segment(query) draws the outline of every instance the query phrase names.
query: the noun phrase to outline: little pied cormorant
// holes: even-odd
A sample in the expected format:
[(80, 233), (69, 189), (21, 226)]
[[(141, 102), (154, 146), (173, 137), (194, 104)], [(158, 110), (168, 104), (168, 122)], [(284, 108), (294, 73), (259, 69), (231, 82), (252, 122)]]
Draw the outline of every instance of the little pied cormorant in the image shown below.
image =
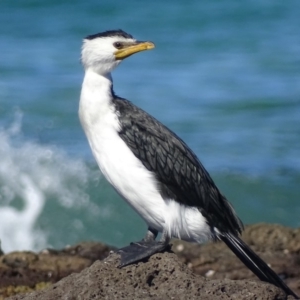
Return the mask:
[[(142, 241), (134, 243), (117, 251), (121, 257), (121, 267), (139, 261), (167, 248), (171, 237), (193, 242), (202, 243), (207, 240), (223, 240), (244, 264), (262, 280), (273, 284), (281, 288), (288, 294), (296, 296), (278, 276), (238, 237), (244, 227), (228, 200), (221, 194), (208, 173), (191, 149), (174, 133), (153, 117), (127, 100), (117, 96), (114, 92), (111, 72), (122, 60), (138, 52), (154, 48), (154, 43), (138, 41), (128, 34), (121, 30), (113, 30), (88, 36), (83, 41), (81, 60), (85, 71), (81, 93), (79, 109), (80, 120), (95, 158), (103, 174), (115, 189), (147, 223), (148, 229), (146, 236)], [(162, 233), (159, 241), (155, 240), (159, 231)]]

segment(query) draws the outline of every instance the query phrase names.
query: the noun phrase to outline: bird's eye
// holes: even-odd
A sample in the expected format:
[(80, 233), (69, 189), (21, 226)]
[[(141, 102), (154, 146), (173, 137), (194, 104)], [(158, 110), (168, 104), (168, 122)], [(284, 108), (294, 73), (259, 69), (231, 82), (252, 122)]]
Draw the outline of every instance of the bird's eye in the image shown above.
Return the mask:
[(119, 42), (115, 42), (114, 45), (114, 47), (118, 49), (122, 48), (122, 44)]

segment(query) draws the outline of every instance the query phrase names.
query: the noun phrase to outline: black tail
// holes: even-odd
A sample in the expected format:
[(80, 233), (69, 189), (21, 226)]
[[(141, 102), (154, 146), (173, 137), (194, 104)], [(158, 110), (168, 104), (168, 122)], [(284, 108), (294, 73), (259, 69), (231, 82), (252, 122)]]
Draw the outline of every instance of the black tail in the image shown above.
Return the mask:
[(255, 252), (251, 250), (249, 246), (245, 243), (238, 237), (230, 233), (223, 233), (219, 235), (220, 239), (226, 243), (226, 244), (243, 263), (261, 280), (272, 284), (284, 290), (287, 295), (291, 295), (298, 299), (300, 299), (278, 276)]

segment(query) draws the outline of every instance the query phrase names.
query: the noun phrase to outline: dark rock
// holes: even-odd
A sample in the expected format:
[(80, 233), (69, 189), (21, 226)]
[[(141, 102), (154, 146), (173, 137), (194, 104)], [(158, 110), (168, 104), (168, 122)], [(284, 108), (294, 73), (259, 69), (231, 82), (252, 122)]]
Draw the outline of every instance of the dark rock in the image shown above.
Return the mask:
[(67, 247), (60, 251), (48, 249), (42, 251), (38, 254), (26, 251), (22, 252), (14, 252), (0, 256), (0, 299), (8, 295), (12, 295), (25, 290), (32, 291), (30, 290), (49, 285), (48, 283), (54, 283), (74, 272), (79, 272), (92, 264), (95, 260), (107, 257), (111, 248), (100, 243), (90, 243), (82, 243), (71, 247)]
[[(15, 252), (0, 256), (0, 300), (8, 296), (32, 291), (52, 285), (43, 291), (27, 295), (21, 295), (11, 299), (121, 299), (122, 294), (127, 299), (172, 299), (232, 299), (286, 299), (283, 293), (273, 286), (260, 282), (235, 256), (223, 243), (209, 243), (205, 245), (197, 245), (174, 240), (172, 249), (177, 255), (167, 253), (156, 255), (150, 258), (148, 262), (126, 267), (122, 269), (115, 268), (118, 264), (118, 258), (116, 254), (110, 256), (103, 262), (96, 261), (104, 259), (112, 248), (99, 243), (83, 243), (57, 251), (49, 249), (42, 251), (38, 254), (30, 252)], [(300, 229), (291, 229), (279, 225), (257, 224), (247, 227), (243, 235), (243, 239), (280, 275), (295, 293), (300, 294)], [(69, 275), (75, 272), (82, 273)]]
[(95, 262), (91, 267), (87, 268), (78, 274), (73, 274), (63, 279), (45, 290), (23, 295), (19, 295), (9, 299), (14, 300), (33, 300), (82, 299), (86, 300), (97, 299), (199, 299), (205, 300), (212, 299), (216, 300), (221, 299), (255, 299), (274, 300), (287, 299), (286, 295), (279, 289), (271, 285), (262, 282), (248, 281), (234, 281), (226, 279), (220, 280), (209, 280), (197, 275), (193, 274), (191, 270), (178, 259), (177, 255), (170, 253), (164, 253), (152, 256), (148, 262), (130, 266), (120, 269), (117, 268), (119, 261), (119, 256), (115, 254), (110, 255), (106, 260)]
[[(274, 224), (254, 224), (256, 225), (247, 226), (242, 236), (245, 241), (262, 259), (266, 261), (273, 270), (282, 277), (291, 289), (298, 294), (300, 294), (300, 229), (293, 229)], [(174, 240), (172, 250), (191, 268), (194, 273), (213, 279), (222, 279), (226, 278), (234, 280), (244, 279), (259, 280), (230, 250), (224, 243), (209, 243), (205, 245), (197, 245), (177, 240)]]

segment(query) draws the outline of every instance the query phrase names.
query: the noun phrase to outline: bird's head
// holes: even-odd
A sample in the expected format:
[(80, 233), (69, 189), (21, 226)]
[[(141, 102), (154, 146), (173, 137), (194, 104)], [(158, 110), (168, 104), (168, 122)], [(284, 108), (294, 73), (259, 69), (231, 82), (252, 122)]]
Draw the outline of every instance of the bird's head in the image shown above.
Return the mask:
[(121, 30), (113, 30), (87, 36), (83, 41), (82, 51), (81, 56), (81, 60), (85, 70), (92, 69), (93, 71), (103, 75), (110, 73), (122, 60), (138, 52), (151, 49), (155, 47), (152, 42), (137, 41), (129, 34)]

